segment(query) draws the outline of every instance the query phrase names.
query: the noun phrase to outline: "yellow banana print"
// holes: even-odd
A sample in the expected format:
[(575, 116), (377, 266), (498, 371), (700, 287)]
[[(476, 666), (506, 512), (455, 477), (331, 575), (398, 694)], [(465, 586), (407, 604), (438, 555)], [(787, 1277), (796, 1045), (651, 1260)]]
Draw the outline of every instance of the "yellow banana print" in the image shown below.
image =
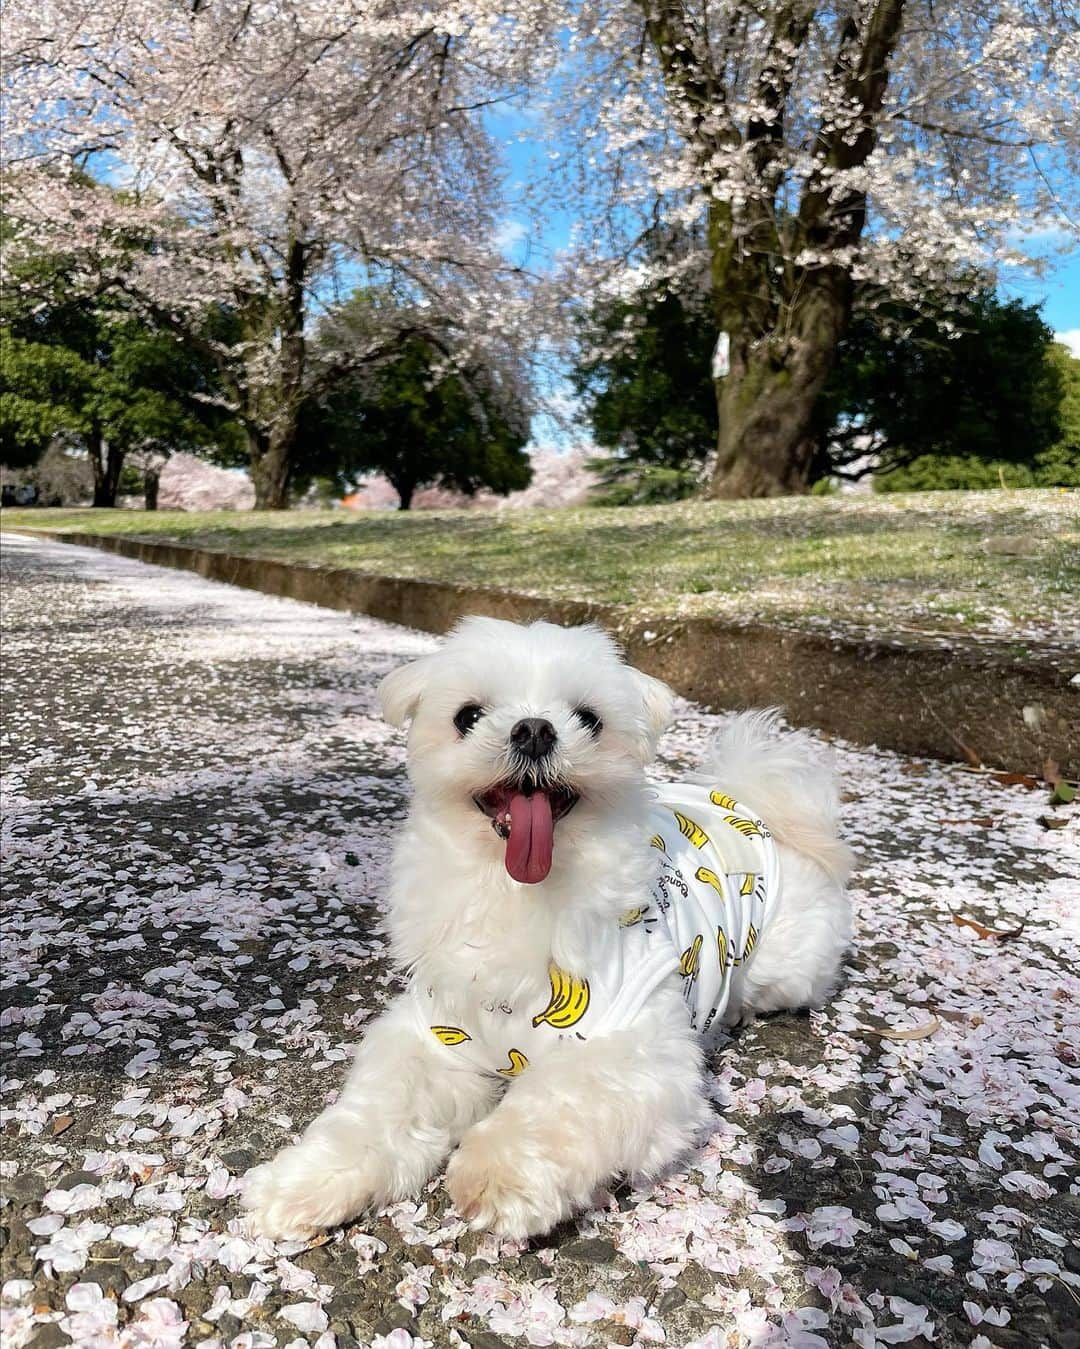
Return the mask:
[(650, 843), (653, 848), (666, 852), (666, 845), (664, 840), (661, 835), (655, 834), (650, 838)]
[(535, 1028), (544, 1022), (558, 1029), (566, 1029), (576, 1024), (585, 1014), (589, 1006), (590, 992), (588, 981), (570, 975), (552, 963), (549, 967), (549, 978), (551, 986), (551, 996), (546, 1009), (531, 1020)]
[(730, 814), (724, 817), (725, 822), (745, 837), (763, 836), (762, 830), (752, 821), (736, 815)]
[(709, 841), (709, 837), (699, 825), (688, 817), (677, 811), (672, 811), (681, 832), (695, 848), (700, 848)]
[(440, 1042), (447, 1046), (454, 1046), (470, 1040), (471, 1036), (460, 1028), (449, 1026), (430, 1026), (431, 1031)]
[(719, 808), (729, 811), (734, 810), (737, 804), (734, 798), (715, 790), (710, 793), (710, 801)]
[(508, 1052), (510, 1066), (498, 1069), (498, 1073), (507, 1077), (516, 1077), (529, 1066), (529, 1059), (520, 1051), (512, 1047)]
[(726, 898), (726, 894), (720, 877), (713, 871), (705, 867), (699, 867), (695, 874), (695, 879), (713, 887), (722, 899)]
[(698, 934), (691, 945), (682, 954), (680, 962), (680, 971), (684, 977), (691, 978), (695, 977), (698, 971), (700, 963), (700, 953), (703, 942), (702, 934)]
[(640, 906), (629, 910), (622, 915), (618, 920), (619, 926), (624, 928), (633, 926), (643, 921), (647, 908)]
[(755, 877), (753, 873), (746, 873), (739, 892), (741, 896), (748, 896), (753, 892)]
[(748, 957), (754, 949), (756, 945), (758, 937), (758, 931), (754, 925), (750, 924), (745, 947), (743, 954), (744, 959)]
[(718, 927), (717, 932), (717, 941), (720, 971), (723, 972), (726, 968), (728, 953), (728, 940), (722, 927)]

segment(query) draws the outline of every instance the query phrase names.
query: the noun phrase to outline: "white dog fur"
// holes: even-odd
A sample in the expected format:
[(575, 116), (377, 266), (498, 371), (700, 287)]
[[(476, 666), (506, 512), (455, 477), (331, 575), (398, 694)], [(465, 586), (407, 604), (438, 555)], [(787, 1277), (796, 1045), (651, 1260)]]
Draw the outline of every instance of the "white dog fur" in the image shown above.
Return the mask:
[[(657, 859), (644, 830), (646, 769), (670, 717), (672, 696), (664, 684), (625, 665), (615, 644), (599, 630), (470, 618), (437, 651), (392, 672), (379, 689), (385, 717), (396, 726), (411, 722), (407, 758), (415, 797), (394, 853), (389, 927), (394, 959), (413, 981), (440, 989), (466, 1011), (523, 993), (545, 1005), (549, 964), (587, 974), (591, 933), (649, 896)], [(365, 1035), (339, 1099), (310, 1125), (299, 1141), (249, 1175), (244, 1199), (254, 1229), (275, 1238), (302, 1238), (419, 1191), (449, 1156), (446, 1183), (454, 1207), (473, 1224), (516, 1239), (548, 1232), (618, 1174), (656, 1176), (684, 1154), (712, 1116), (703, 1088), (703, 1044), (691, 1027), (675, 976), (645, 1004), (632, 1027), (585, 1040), (560, 1037), (549, 1052), (510, 1082), (465, 1068), (419, 1025), (407, 994), (390, 1005)], [(726, 1022), (747, 1021), (756, 1013), (819, 1006), (835, 982), (851, 928), (845, 890), (851, 855), (837, 835), (837, 790), (821, 752), (803, 735), (777, 733), (775, 713), (740, 714), (718, 737), (697, 780), (715, 782), (761, 815), (779, 847), (783, 885), (771, 920), (751, 957), (737, 970)], [(547, 770), (581, 795), (575, 807), (556, 823), (551, 871), (540, 884), (521, 884), (507, 875), (501, 840), (473, 796), (518, 771), (509, 732), (522, 717), (546, 717), (558, 735)], [(485, 715), (463, 736), (453, 717), (466, 704), (480, 704)], [(584, 706), (603, 719), (598, 736), (575, 712)]]

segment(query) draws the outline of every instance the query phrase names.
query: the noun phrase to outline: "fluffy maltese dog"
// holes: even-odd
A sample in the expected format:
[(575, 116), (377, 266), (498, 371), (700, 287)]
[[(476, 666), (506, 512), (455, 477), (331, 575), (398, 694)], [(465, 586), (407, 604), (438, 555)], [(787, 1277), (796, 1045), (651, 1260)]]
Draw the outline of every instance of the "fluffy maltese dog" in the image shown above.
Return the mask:
[(835, 982), (851, 928), (845, 889), (851, 854), (837, 836), (837, 793), (832, 773), (806, 738), (777, 733), (774, 713), (741, 714), (722, 732), (698, 774), (674, 786), (652, 784), (643, 775), (671, 713), (672, 694), (664, 684), (626, 665), (614, 641), (596, 628), (469, 618), (436, 651), (390, 673), (379, 690), (384, 714), (395, 727), (410, 722), (407, 763), (415, 796), (394, 853), (389, 924), (394, 956), (409, 986), (369, 1028), (338, 1100), (311, 1124), (300, 1140), (248, 1177), (245, 1199), (255, 1229), (276, 1238), (302, 1238), (419, 1191), (450, 1156), (445, 1182), (456, 1211), (473, 1225), (519, 1240), (549, 1231), (618, 1174), (657, 1175), (680, 1157), (711, 1118), (702, 1079), (707, 1036), (762, 1012), (819, 1006)]

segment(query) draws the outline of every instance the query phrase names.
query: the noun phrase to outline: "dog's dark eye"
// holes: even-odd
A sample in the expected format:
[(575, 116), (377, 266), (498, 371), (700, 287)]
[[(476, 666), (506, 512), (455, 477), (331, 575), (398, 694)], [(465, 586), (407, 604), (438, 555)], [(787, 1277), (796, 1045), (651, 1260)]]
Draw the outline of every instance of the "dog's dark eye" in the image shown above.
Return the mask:
[(582, 723), (590, 732), (594, 738), (598, 737), (603, 728), (603, 723), (599, 715), (589, 707), (583, 706), (575, 709), (575, 714)]
[(483, 715), (483, 709), (479, 704), (469, 703), (461, 707), (452, 720), (455, 726), (462, 736), (467, 735)]

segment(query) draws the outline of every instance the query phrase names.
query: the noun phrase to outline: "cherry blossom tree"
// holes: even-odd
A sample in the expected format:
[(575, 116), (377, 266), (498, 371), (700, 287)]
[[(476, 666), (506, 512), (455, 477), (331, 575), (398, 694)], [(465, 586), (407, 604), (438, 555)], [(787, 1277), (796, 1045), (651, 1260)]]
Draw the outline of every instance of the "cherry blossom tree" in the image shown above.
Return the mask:
[[(482, 108), (519, 88), (527, 73), (528, 35), (489, 5), (450, 2), (431, 7), (403, 0), (166, 0), (14, 0), (5, 8), (7, 211), (17, 227), (9, 246), (16, 253), (21, 239), (72, 257), (73, 278), (90, 296), (117, 290), (216, 362), (227, 404), (245, 428), (259, 507), (286, 505), (300, 406), (344, 372), (392, 353), (401, 338), (419, 333), (436, 345), (452, 330), (458, 352), (504, 351), (518, 344), (522, 303), (506, 264), (491, 244), (500, 182), (497, 158), (481, 124)], [(321, 332), (317, 361), (310, 341), (327, 307), (369, 277), (392, 289), (398, 300), (364, 344), (335, 349)]]
[(1080, 28), (1074, 11), (1051, 0), (584, 0), (563, 11), (572, 28), (554, 104), (592, 225), (581, 228), (566, 276), (572, 298), (579, 299), (588, 263), (594, 275), (680, 285), (685, 256), (651, 257), (643, 247), (658, 219), (705, 236), (710, 265), (711, 311), (728, 353), (717, 369), (718, 443), (706, 471), (706, 490), (717, 496), (766, 495), (806, 490), (813, 451), (811, 416), (858, 296), (912, 303), (956, 285), (957, 278), (1023, 261), (1036, 232), (1076, 230), (1080, 142)]

